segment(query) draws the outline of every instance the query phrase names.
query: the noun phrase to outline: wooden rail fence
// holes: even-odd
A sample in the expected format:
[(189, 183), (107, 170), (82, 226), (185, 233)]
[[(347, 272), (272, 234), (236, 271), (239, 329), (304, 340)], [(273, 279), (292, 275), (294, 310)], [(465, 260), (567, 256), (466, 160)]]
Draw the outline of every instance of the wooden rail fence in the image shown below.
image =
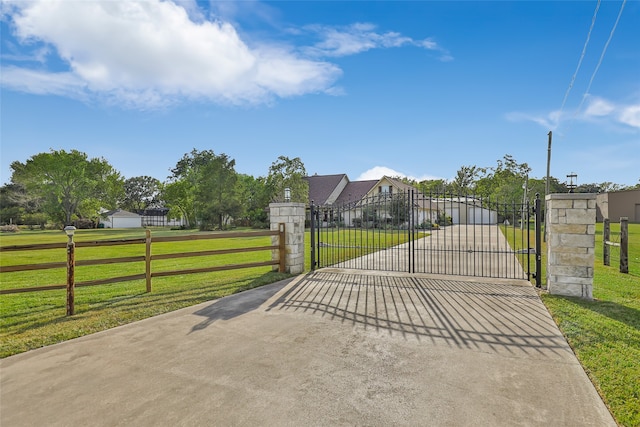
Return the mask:
[(612, 246), (620, 248), (619, 267), (619, 271), (622, 273), (629, 273), (628, 252), (628, 217), (620, 217), (620, 238), (619, 242), (610, 241), (610, 220), (607, 218), (604, 219), (603, 234), (603, 261), (604, 265), (609, 266), (610, 264), (610, 249)]
[[(6, 266), (0, 266), (0, 273), (41, 270), (61, 268), (67, 268), (67, 283), (41, 286), (7, 289), (0, 290), (0, 295), (7, 294), (63, 289), (68, 289), (67, 314), (73, 314), (73, 288), (77, 287), (92, 286), (144, 279), (146, 283), (146, 292), (152, 292), (152, 277), (161, 277), (219, 271), (267, 266), (277, 266), (280, 272), (285, 272), (285, 225), (281, 222), (277, 230), (246, 232), (216, 233), (181, 236), (172, 236), (152, 238), (151, 232), (146, 230), (146, 238), (86, 241), (82, 242), (17, 245), (0, 247), (0, 252), (41, 250), (52, 249), (67, 249), (68, 258), (66, 262), (60, 262)], [(266, 261), (177, 270), (152, 272), (152, 261), (170, 259), (243, 253), (268, 250), (275, 251), (280, 255), (274, 260)], [(261, 236), (278, 236), (278, 244), (275, 245), (174, 253), (151, 255), (151, 249), (152, 243), (187, 241), (208, 239), (241, 238), (260, 237)], [(138, 262), (145, 261), (145, 271), (141, 273), (75, 283), (75, 267), (110, 264)], [(75, 261), (73, 254), (76, 248), (124, 245), (145, 244), (145, 255)]]

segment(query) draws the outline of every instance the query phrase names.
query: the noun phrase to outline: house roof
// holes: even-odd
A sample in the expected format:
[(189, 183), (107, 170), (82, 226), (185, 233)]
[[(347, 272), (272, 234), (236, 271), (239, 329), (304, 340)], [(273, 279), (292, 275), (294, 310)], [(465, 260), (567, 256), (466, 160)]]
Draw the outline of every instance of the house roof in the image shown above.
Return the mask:
[(314, 205), (323, 205), (327, 204), (329, 198), (334, 192), (342, 181), (346, 178), (347, 184), (335, 200), (335, 203), (346, 203), (360, 200), (368, 194), (377, 184), (386, 179), (394, 186), (403, 191), (413, 189), (413, 187), (400, 181), (385, 176), (378, 180), (349, 181), (347, 174), (320, 175), (316, 175), (304, 177), (309, 184), (309, 202), (313, 201)]
[(384, 176), (380, 181), (384, 180), (385, 179), (392, 183), (395, 186), (403, 191), (414, 190), (416, 188), (412, 186), (396, 179), (386, 176)]
[(324, 205), (331, 194), (343, 178), (346, 177), (346, 174), (338, 174), (334, 175), (314, 175), (305, 177), (309, 184), (309, 202), (313, 201), (317, 205)]
[(360, 200), (380, 181), (376, 180), (368, 180), (366, 181), (359, 181), (349, 182), (336, 200), (336, 203), (346, 203), (350, 201), (355, 201)]
[(103, 213), (103, 215), (105, 215), (109, 217), (130, 217), (134, 218), (136, 217), (140, 217), (140, 215), (136, 213), (134, 213), (120, 209), (114, 209), (116, 210), (111, 210)]

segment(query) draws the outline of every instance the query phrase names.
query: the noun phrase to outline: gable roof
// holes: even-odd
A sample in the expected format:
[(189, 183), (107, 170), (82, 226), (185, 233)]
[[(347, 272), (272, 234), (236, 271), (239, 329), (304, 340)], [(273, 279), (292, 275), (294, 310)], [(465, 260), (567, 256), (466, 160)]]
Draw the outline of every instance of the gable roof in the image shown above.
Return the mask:
[(381, 181), (385, 179), (391, 183), (396, 187), (403, 191), (408, 191), (412, 190), (417, 191), (414, 187), (399, 180), (387, 176), (383, 176), (380, 181)]
[(313, 201), (317, 205), (322, 205), (326, 204), (327, 200), (341, 181), (346, 177), (346, 174), (338, 174), (334, 175), (318, 175), (308, 176), (304, 178), (309, 183), (309, 202)]
[(132, 217), (130, 218), (140, 217), (140, 215), (136, 213), (134, 213), (120, 209), (114, 209), (116, 210), (112, 210), (104, 212), (103, 215), (107, 216), (108, 217)]
[(336, 203), (346, 203), (352, 201), (357, 201), (362, 199), (379, 181), (377, 180), (369, 180), (365, 181), (357, 181), (349, 182), (338, 198), (336, 199)]
[(350, 182), (346, 174), (328, 175), (316, 175), (305, 177), (309, 184), (309, 203), (313, 201), (315, 205), (320, 206), (331, 204), (327, 202), (328, 198), (333, 194), (341, 183), (346, 179), (347, 183), (333, 203), (338, 204), (347, 204), (351, 202), (359, 202), (374, 190), (376, 186), (383, 182), (387, 182), (403, 192), (412, 190), (421, 195), (418, 199), (417, 206), (427, 210), (437, 210), (438, 202), (423, 195), (414, 187), (401, 181), (385, 176), (377, 180), (356, 181)]

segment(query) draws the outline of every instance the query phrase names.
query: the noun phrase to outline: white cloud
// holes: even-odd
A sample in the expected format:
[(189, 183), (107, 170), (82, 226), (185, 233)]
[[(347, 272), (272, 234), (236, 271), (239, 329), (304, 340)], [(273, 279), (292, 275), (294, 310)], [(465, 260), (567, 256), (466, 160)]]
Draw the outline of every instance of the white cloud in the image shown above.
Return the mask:
[(425, 180), (443, 179), (441, 178), (428, 175), (424, 175), (417, 177), (408, 175), (385, 166), (374, 166), (374, 167), (360, 174), (356, 180), (358, 181), (365, 180), (376, 180), (380, 179), (384, 176), (393, 177), (397, 177), (397, 176), (409, 178), (419, 182)]
[(555, 111), (545, 114), (532, 114), (520, 112), (512, 112), (505, 115), (506, 119), (510, 121), (531, 121), (536, 123), (547, 129), (556, 130), (563, 121), (568, 120), (586, 121), (604, 123), (611, 122), (617, 124), (621, 124), (638, 129), (640, 129), (640, 104), (634, 104), (626, 105), (608, 100), (600, 97), (590, 96), (588, 99), (588, 104), (583, 113), (576, 113), (570, 114), (566, 112)]
[[(113, 2), (48, 0), (14, 4), (12, 17), (18, 39), (24, 43), (40, 42), (54, 47), (61, 59), (67, 63), (69, 69), (56, 73), (17, 67), (3, 69), (3, 84), (11, 88), (28, 92), (61, 94), (66, 86), (70, 91), (67, 95), (74, 96), (81, 92), (85, 95), (121, 101), (133, 107), (157, 107), (184, 99), (200, 99), (233, 104), (265, 102), (274, 97), (283, 97), (328, 91), (342, 72), (335, 64), (302, 58), (291, 51), (269, 46), (249, 47), (240, 37), (232, 25), (221, 21), (192, 20), (190, 16), (196, 16), (192, 2), (184, 2), (190, 10), (189, 14), (182, 6), (167, 1), (149, 0), (142, 2)], [(7, 71), (11, 77), (5, 79)]]
[(545, 115), (538, 115), (519, 112), (511, 112), (506, 114), (506, 119), (510, 121), (516, 122), (525, 121), (531, 121), (538, 124), (547, 129), (552, 130), (556, 129), (558, 125), (558, 120), (560, 115), (560, 111), (554, 111)]
[(638, 129), (640, 129), (640, 103), (628, 105), (617, 103), (598, 97), (591, 96), (587, 99), (589, 103), (584, 112), (579, 118), (583, 120), (606, 120)]
[[(131, 108), (161, 108), (187, 100), (214, 102), (225, 104), (255, 104), (269, 102), (275, 98), (290, 97), (313, 93), (336, 95), (344, 94), (344, 89), (333, 86), (342, 73), (338, 66), (320, 58), (352, 55), (372, 49), (399, 47), (409, 45), (438, 52), (442, 61), (452, 60), (451, 55), (431, 39), (415, 40), (395, 32), (379, 32), (373, 24), (358, 23), (343, 27), (311, 26), (287, 31), (293, 37), (303, 37), (311, 32), (321, 40), (311, 48), (252, 42), (244, 39), (231, 21), (239, 5), (228, 3), (212, 3), (208, 18), (195, 0), (91, 1), (47, 0), (13, 1), (5, 0), (0, 3), (2, 19), (9, 21), (20, 47), (3, 58), (14, 63), (1, 69), (3, 76), (2, 84), (9, 89), (38, 94), (52, 94), (88, 100), (96, 100)], [(273, 9), (257, 4), (248, 8), (268, 21)], [(20, 64), (16, 62), (33, 62), (34, 58), (39, 64)]]
[(10, 66), (2, 69), (2, 83), (15, 89), (35, 94), (51, 94), (62, 95), (72, 93), (76, 96), (80, 96), (83, 92), (86, 83), (75, 75), (69, 72), (51, 73), (20, 68), (18, 67)]
[(420, 40), (415, 40), (392, 31), (382, 33), (375, 30), (376, 26), (370, 23), (356, 23), (348, 26), (338, 27), (315, 25), (306, 27), (306, 29), (318, 35), (322, 39), (312, 47), (303, 50), (307, 53), (314, 56), (321, 56), (338, 57), (351, 55), (377, 48), (390, 48), (411, 45), (430, 50), (441, 52), (442, 56), (441, 60), (449, 61), (454, 58), (434, 41), (430, 39)]
[(590, 101), (589, 105), (585, 111), (585, 116), (606, 116), (610, 114), (615, 110), (615, 106), (611, 103), (601, 98), (593, 97)]
[(619, 116), (619, 121), (630, 126), (640, 129), (640, 104), (633, 105), (622, 107)]

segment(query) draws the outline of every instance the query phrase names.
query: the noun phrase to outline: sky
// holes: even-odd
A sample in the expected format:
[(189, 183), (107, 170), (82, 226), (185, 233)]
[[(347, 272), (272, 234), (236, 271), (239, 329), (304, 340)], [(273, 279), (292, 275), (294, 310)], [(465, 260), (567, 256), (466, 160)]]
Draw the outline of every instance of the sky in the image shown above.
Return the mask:
[(577, 184), (609, 182), (632, 186), (640, 181), (640, 1), (287, 1), (142, 1), (0, 0), (1, 51), (0, 58), (0, 179), (4, 185), (12, 178), (10, 164), (50, 150), (75, 149), (106, 160), (126, 178), (147, 175), (165, 181), (180, 158), (194, 149), (229, 155), (236, 163), (236, 172), (264, 177), (278, 156), (302, 159), (308, 174), (347, 174), (351, 180), (376, 179), (382, 175), (451, 180), (462, 166), (492, 167), (507, 154), (530, 166), (533, 179), (546, 176), (549, 134), (552, 130), (551, 175), (564, 182), (569, 174), (577, 174)]

